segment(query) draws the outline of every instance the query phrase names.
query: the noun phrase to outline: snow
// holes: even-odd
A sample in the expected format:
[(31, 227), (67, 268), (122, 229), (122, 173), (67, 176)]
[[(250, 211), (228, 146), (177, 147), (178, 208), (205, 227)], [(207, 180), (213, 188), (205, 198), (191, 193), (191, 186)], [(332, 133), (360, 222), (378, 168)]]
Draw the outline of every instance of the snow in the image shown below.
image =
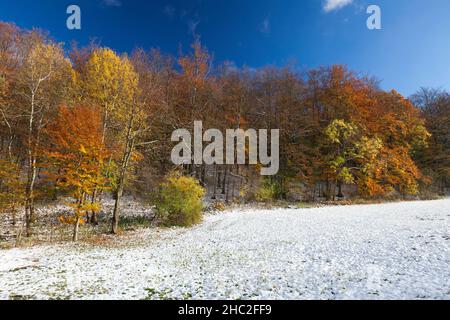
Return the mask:
[(69, 244), (0, 251), (0, 299), (143, 299), (149, 297), (155, 299), (402, 299), (450, 299), (450, 199), (426, 202), (409, 202), (374, 205), (330, 207), (308, 209), (240, 210), (207, 216), (202, 224), (190, 229), (146, 229), (124, 239), (119, 246), (101, 247), (84, 244)]

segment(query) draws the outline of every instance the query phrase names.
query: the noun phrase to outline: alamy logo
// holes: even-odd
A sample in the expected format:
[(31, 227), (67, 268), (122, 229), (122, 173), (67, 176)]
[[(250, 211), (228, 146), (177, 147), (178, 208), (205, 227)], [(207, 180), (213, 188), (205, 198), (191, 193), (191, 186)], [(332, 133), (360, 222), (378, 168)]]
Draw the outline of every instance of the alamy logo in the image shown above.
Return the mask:
[(79, 6), (75, 5), (71, 5), (67, 7), (66, 13), (71, 15), (66, 19), (66, 25), (69, 30), (81, 30), (81, 10)]
[[(268, 130), (264, 129), (257, 130), (253, 129), (244, 130), (242, 129), (230, 129), (226, 130), (225, 140), (222, 132), (217, 129), (210, 129), (203, 132), (203, 125), (201, 121), (194, 121), (194, 137), (193, 142), (191, 132), (186, 129), (179, 129), (174, 131), (171, 138), (172, 142), (179, 142), (172, 150), (171, 158), (173, 163), (177, 165), (195, 164), (200, 165), (204, 164), (209, 165), (217, 164), (220, 165), (225, 164), (230, 165), (237, 164), (242, 165), (248, 164), (253, 165), (262, 164), (261, 175), (268, 176), (277, 174), (279, 170), (279, 140), (280, 132), (278, 129), (274, 130), (270, 130), (270, 144), (268, 140)], [(203, 149), (205, 141), (209, 144)], [(268, 152), (270, 146), (270, 156)]]
[(381, 22), (381, 8), (377, 5), (370, 5), (367, 9), (367, 14), (371, 14), (367, 20), (367, 28), (370, 30), (380, 30), (382, 29)]

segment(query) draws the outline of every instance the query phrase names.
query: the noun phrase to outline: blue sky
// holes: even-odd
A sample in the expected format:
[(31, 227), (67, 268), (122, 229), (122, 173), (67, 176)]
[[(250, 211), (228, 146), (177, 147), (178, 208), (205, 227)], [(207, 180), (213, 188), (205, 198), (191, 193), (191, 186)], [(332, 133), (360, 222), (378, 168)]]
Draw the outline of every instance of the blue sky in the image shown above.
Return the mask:
[[(422, 86), (437, 87), (450, 90), (450, 1), (446, 0), (175, 0), (168, 1), (150, 0), (14, 0), (0, 0), (0, 20), (11, 22), (25, 28), (37, 27), (48, 30), (55, 39), (68, 43), (73, 39), (84, 45), (92, 38), (96, 38), (102, 45), (109, 46), (119, 51), (130, 51), (136, 47), (159, 47), (163, 52), (176, 54), (181, 46), (186, 50), (193, 39), (193, 33), (200, 35), (203, 43), (214, 53), (216, 62), (233, 61), (238, 66), (246, 65), (255, 68), (267, 65), (282, 66), (296, 61), (298, 68), (313, 68), (321, 65), (347, 64), (351, 69), (377, 77), (386, 91), (394, 88), (408, 96)], [(66, 27), (66, 8), (71, 4), (79, 5), (82, 12), (82, 31), (69, 31)], [(382, 11), (382, 30), (368, 30), (366, 26), (367, 15), (366, 8), (371, 4), (379, 5)]]

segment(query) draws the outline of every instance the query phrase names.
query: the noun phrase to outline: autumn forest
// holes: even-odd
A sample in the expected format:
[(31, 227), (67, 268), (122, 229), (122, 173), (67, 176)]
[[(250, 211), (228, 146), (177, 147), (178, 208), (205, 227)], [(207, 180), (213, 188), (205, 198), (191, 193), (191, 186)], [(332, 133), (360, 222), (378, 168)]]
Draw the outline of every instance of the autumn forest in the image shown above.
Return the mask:
[[(70, 49), (40, 30), (23, 30), (12, 24), (0, 22), (0, 213), (14, 229), (14, 238), (33, 237), (40, 217), (37, 209), (43, 205), (63, 204), (71, 214), (61, 214), (55, 222), (73, 227), (73, 240), (78, 240), (78, 229), (104, 221), (112, 235), (120, 232), (124, 199), (131, 197), (149, 205), (185, 200), (178, 198), (179, 192), (192, 191), (209, 205), (219, 209), (235, 203), (269, 203), (279, 201), (308, 203), (350, 201), (357, 198), (372, 201), (403, 199), (430, 199), (445, 195), (450, 185), (450, 94), (438, 89), (420, 88), (412, 97), (405, 97), (394, 90), (388, 92), (381, 89), (378, 80), (341, 65), (324, 66), (313, 70), (300, 70), (293, 65), (284, 67), (238, 68), (231, 62), (215, 63), (212, 55), (197, 37), (190, 48), (183, 48), (176, 57), (154, 50), (137, 49), (129, 54), (117, 52), (96, 43), (81, 48), (74, 43)], [(221, 129), (280, 129), (280, 170), (276, 176), (260, 176), (260, 165), (193, 165), (175, 166), (170, 160), (172, 131), (181, 128), (193, 129), (194, 121), (203, 121), (204, 127)], [(109, 197), (115, 203), (110, 210), (105, 210), (101, 203)]]

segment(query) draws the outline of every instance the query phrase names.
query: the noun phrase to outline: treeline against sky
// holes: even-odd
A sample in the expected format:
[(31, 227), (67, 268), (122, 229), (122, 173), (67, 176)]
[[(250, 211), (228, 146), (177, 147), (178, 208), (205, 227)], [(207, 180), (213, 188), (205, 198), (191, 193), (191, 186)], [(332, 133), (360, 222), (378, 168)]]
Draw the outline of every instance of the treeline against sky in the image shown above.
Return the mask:
[[(11, 24), (0, 22), (0, 200), (2, 211), (24, 219), (28, 236), (36, 217), (35, 207), (41, 203), (71, 196), (75, 226), (84, 221), (95, 223), (100, 208), (99, 199), (112, 194), (116, 203), (113, 214), (112, 231), (117, 234), (119, 224), (121, 200), (124, 194), (144, 196), (156, 188), (164, 176), (176, 169), (199, 180), (208, 191), (208, 197), (225, 201), (262, 199), (288, 199), (294, 193), (299, 194), (302, 200), (314, 201), (320, 198), (331, 200), (346, 196), (344, 186), (353, 188), (357, 196), (367, 198), (444, 193), (450, 182), (449, 130), (450, 96), (444, 91), (422, 89), (409, 100), (395, 91), (387, 92), (380, 89), (376, 81), (339, 65), (298, 72), (293, 68), (237, 68), (231, 63), (214, 64), (212, 56), (199, 40), (177, 57), (166, 55), (157, 50), (136, 50), (128, 56), (94, 44), (66, 52), (61, 45), (42, 32), (34, 30), (22, 30)], [(204, 128), (231, 129), (280, 129), (280, 172), (274, 177), (260, 177), (258, 165), (188, 165), (177, 169), (170, 160), (172, 131), (180, 128), (193, 129), (194, 121), (202, 120)]]

